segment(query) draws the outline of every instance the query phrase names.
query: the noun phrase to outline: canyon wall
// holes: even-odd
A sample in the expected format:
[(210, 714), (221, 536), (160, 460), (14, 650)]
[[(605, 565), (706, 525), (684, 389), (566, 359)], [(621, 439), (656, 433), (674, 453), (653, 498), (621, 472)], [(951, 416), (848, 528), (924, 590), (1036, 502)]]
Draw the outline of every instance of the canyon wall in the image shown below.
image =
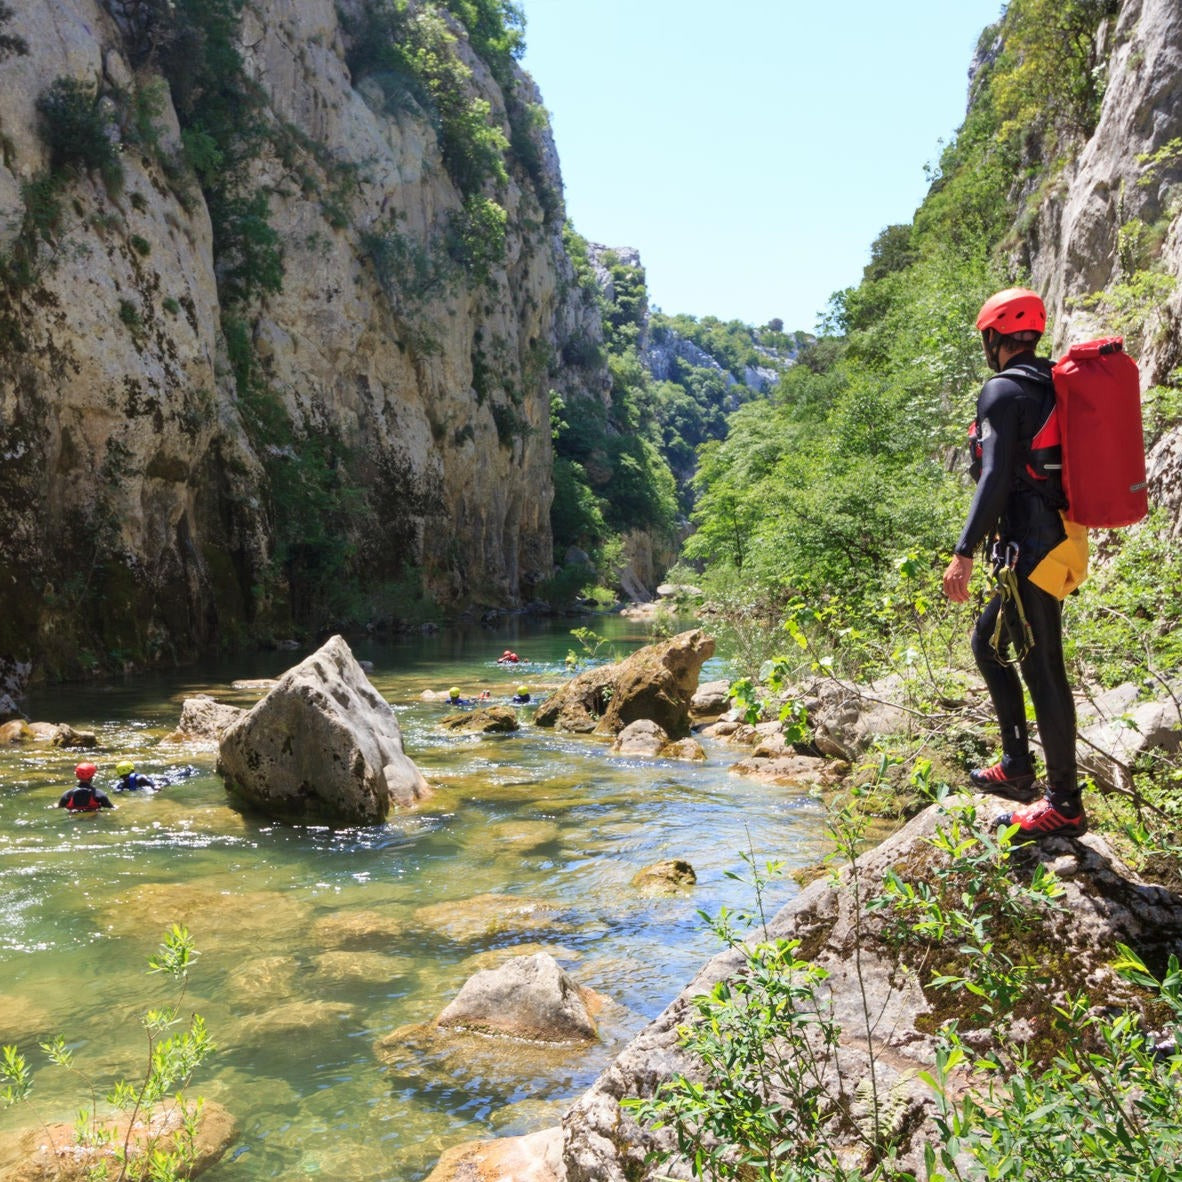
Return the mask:
[[(503, 179), (462, 191), (446, 158), (438, 113), (413, 96), (395, 103), (378, 72), (353, 71), (371, 7), (360, 0), (251, 0), (235, 24), (233, 49), (260, 128), (222, 206), (210, 209), (217, 164), (193, 165), (203, 127), (183, 125), (176, 77), (164, 78), (152, 54), (162, 6), (146, 0), (26, 0), (0, 30), (26, 49), (0, 56), (0, 506), (2, 522), (0, 660), (10, 681), (181, 658), (250, 636), (330, 625), (345, 612), (365, 622), (401, 618), (416, 601), (449, 610), (520, 607), (552, 576), (550, 389), (602, 388), (605, 378), (563, 365), (565, 341), (603, 335), (597, 309), (576, 283), (562, 244), (562, 186), (548, 124), (531, 81), (514, 65), (509, 95), (452, 18), (437, 36), (507, 146)], [(63, 78), (82, 84), (95, 109), (82, 111), (112, 141), (111, 166), (55, 168), (44, 99)], [(504, 213), (503, 248), (480, 257), (480, 227), (466, 220), (471, 192), (487, 193)], [(510, 101), (533, 116), (527, 144), (507, 114)], [(227, 205), (238, 237), (226, 235)]]

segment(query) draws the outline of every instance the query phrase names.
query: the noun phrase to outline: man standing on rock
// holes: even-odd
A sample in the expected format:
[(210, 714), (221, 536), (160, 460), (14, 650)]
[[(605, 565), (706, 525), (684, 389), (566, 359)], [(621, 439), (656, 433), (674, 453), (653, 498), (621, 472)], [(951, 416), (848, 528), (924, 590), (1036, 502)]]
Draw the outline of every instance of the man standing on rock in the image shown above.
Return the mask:
[[(1046, 310), (1038, 294), (1020, 287), (999, 292), (984, 303), (976, 321), (990, 370), (994, 372), (979, 395), (971, 439), (976, 490), (965, 526), (942, 580), (945, 593), (952, 602), (968, 602), (974, 551), (987, 545), (998, 586), (974, 625), (971, 648), (991, 697), (1000, 726), (1003, 755), (998, 764), (969, 772), (975, 788), (1026, 805), (999, 818), (999, 824), (1019, 826), (1018, 840), (1082, 835), (1087, 827), (1077, 780), (1075, 708), (1064, 665), (1060, 598), (1081, 581), (1086, 562), (1086, 536), (1067, 529), (1060, 511), (1066, 505), (1060, 478), (1061, 455), (1056, 425), (1051, 432), (1054, 393), (1050, 362), (1033, 354), (1046, 325)], [(1047, 792), (1040, 799), (1029, 744), (1022, 689), (1015, 660), (1030, 693), (1046, 765)]]

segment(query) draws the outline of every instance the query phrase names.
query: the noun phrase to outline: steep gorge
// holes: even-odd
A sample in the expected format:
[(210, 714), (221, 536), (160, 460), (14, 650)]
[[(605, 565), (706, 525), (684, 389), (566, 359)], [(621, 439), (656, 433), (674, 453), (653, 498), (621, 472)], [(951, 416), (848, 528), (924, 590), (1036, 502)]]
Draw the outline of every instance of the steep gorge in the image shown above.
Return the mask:
[[(433, 8), (409, 12), (464, 92), (459, 118), (472, 113), (498, 150), (483, 176), (459, 172), (445, 119), (419, 88), (395, 85), (372, 52), (382, 6), (363, 0), (218, 0), (186, 32), (193, 42), (167, 45), (176, 8), (146, 0), (33, 0), (11, 12), (3, 31), (28, 49), (0, 58), (0, 257), (4, 262), (0, 299), (0, 510), (2, 517), (0, 657), (10, 682), (159, 659), (182, 659), (215, 645), (351, 615), (375, 621), (399, 616), (423, 596), (448, 609), (521, 606), (552, 573), (550, 390), (603, 398), (605, 375), (562, 362), (566, 340), (603, 338), (598, 309), (577, 282), (562, 243), (562, 185), (546, 119), (531, 82), (505, 54), (497, 79), (456, 18)], [(240, 91), (213, 99), (252, 107), (253, 133), (240, 160), (213, 151), (208, 125), (191, 114), (216, 83), (185, 73), (230, 29), (224, 56), (240, 70)], [(44, 101), (60, 78), (116, 152), (112, 167), (55, 166)]]

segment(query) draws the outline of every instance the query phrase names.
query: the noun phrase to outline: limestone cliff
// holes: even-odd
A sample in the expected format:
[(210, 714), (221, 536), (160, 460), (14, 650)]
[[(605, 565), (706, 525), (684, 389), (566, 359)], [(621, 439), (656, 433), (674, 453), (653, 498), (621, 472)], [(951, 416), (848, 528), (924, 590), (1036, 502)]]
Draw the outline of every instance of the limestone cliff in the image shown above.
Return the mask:
[[(552, 572), (550, 389), (605, 379), (562, 365), (565, 341), (602, 335), (598, 312), (576, 282), (562, 245), (562, 184), (539, 95), (514, 62), (495, 75), (448, 10), (428, 3), (409, 8), (468, 104), (457, 107), (496, 148), (486, 177), (461, 174), (449, 151), (447, 111), (415, 87), (391, 88), (373, 46), (383, 5), (363, 0), (210, 0), (209, 8), (147, 0), (24, 0), (0, 30), (28, 50), (0, 55), (0, 512), (2, 516), (0, 662), (47, 676), (126, 662), (179, 658), (254, 631), (406, 616), (421, 593), (445, 608), (521, 605)], [(241, 75), (220, 100), (224, 119), (249, 104), (251, 134), (222, 142), (210, 131), (221, 79), (197, 70), (217, 50)], [(62, 111), (108, 138), (61, 166)], [(185, 11), (199, 14), (180, 32), (169, 22)], [(333, 591), (347, 583), (357, 594), (346, 604)]]
[[(1173, 0), (1123, 0), (1116, 15), (1101, 27), (1099, 48), (1107, 79), (1099, 121), (1089, 140), (1050, 185), (1045, 172), (1034, 180), (1046, 192), (1019, 247), (1037, 288), (1045, 293), (1055, 324), (1055, 347), (1116, 328), (1129, 333), (1127, 342), (1140, 362), (1144, 386), (1166, 383), (1182, 363), (1182, 10)], [(1150, 454), (1151, 500), (1167, 507), (1174, 521), (1182, 521), (1182, 435), (1167, 431)], [(1090, 307), (1087, 298), (1108, 291), (1109, 297)]]

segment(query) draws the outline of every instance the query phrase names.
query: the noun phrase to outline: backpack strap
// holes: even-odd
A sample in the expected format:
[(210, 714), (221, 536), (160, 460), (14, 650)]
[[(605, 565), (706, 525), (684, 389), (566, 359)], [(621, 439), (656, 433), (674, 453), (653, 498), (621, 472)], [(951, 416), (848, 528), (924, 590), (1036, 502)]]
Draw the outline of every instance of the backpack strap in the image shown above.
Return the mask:
[(1053, 386), (1053, 378), (1051, 374), (1042, 370), (1036, 366), (1027, 363), (1010, 366), (996, 374), (995, 377), (1006, 377), (1023, 379), (1037, 382), (1041, 384)]
[(1062, 486), (1062, 451), (1053, 375), (1029, 363), (1020, 363), (1009, 367), (994, 376), (1036, 383), (1050, 393), (1050, 409), (1027, 446), (1026, 456), (1018, 475), (1021, 483), (1039, 493), (1052, 509), (1064, 509), (1068, 505)]

